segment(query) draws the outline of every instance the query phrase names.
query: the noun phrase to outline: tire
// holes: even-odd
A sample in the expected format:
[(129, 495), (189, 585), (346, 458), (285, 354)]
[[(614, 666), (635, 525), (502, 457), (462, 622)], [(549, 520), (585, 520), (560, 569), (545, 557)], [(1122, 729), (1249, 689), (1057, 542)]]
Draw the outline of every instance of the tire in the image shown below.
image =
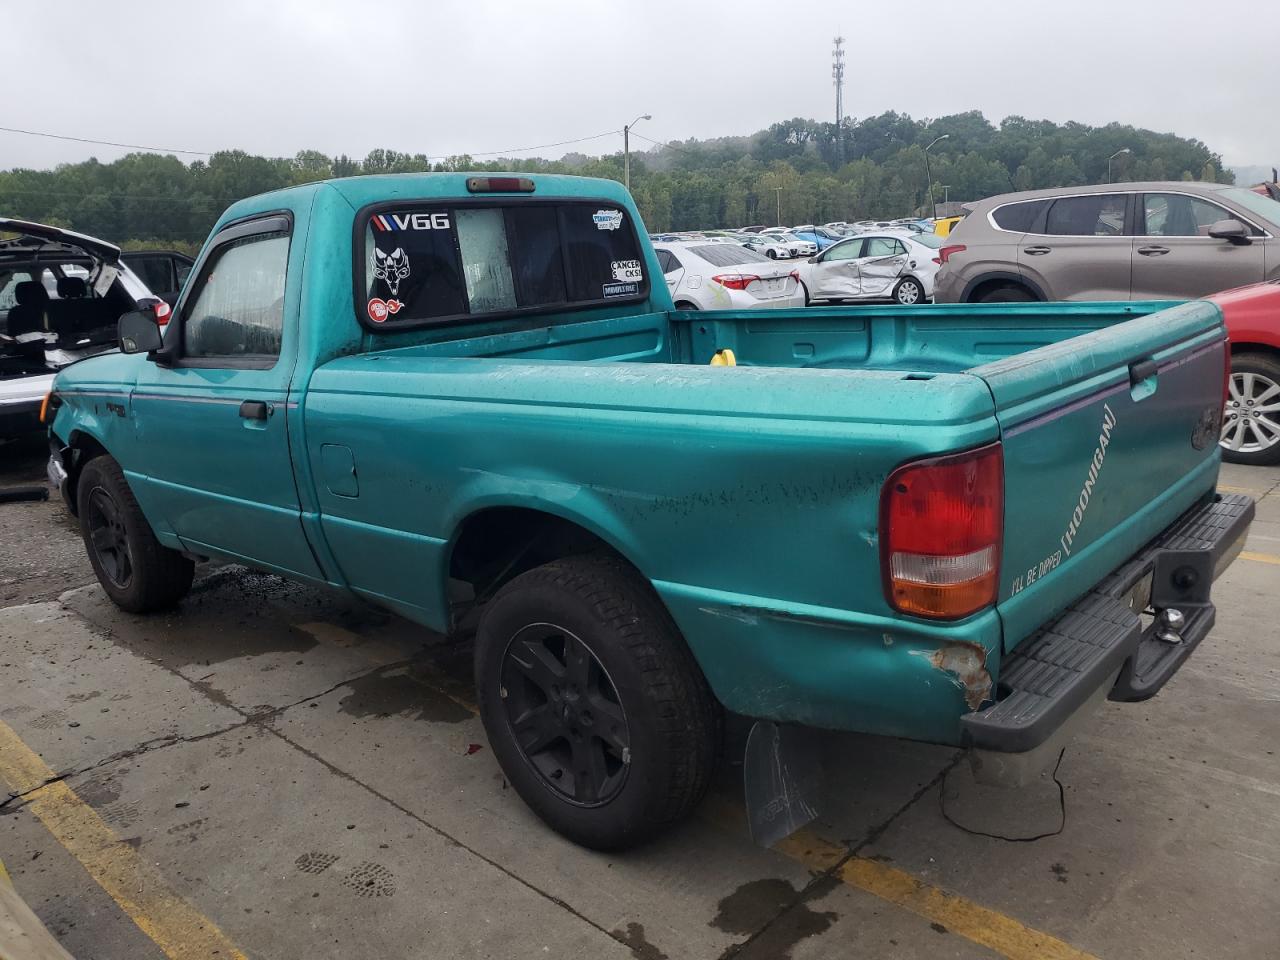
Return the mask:
[(1012, 284), (1004, 284), (988, 290), (978, 297), (976, 302), (990, 303), (995, 302), (1034, 302), (1035, 298), (1029, 291), (1022, 287)]
[(913, 277), (909, 276), (901, 279), (895, 287), (892, 296), (896, 304), (903, 305), (917, 305), (925, 302), (923, 283)]
[(775, 251), (770, 250), (765, 252), (768, 258), (776, 260), (779, 257)]
[(805, 307), (811, 306), (813, 302), (806, 284), (802, 280), (800, 283), (800, 287), (803, 293), (804, 303)]
[(696, 304), (688, 301), (681, 301), (674, 304), (676, 310), (691, 310), (695, 311), (700, 309)]
[(163, 547), (156, 539), (137, 503), (118, 463), (109, 456), (100, 456), (88, 462), (81, 471), (76, 492), (80, 528), (90, 562), (103, 589), (118, 607), (130, 613), (147, 613), (172, 607), (188, 593), (194, 576), (194, 562), (176, 551)]
[(1233, 463), (1253, 465), (1272, 465), (1280, 463), (1280, 360), (1266, 354), (1246, 352), (1233, 355), (1231, 363), (1231, 387), (1225, 409), (1220, 443), (1223, 459)]
[(645, 841), (690, 812), (706, 791), (718, 739), (719, 709), (691, 653), (650, 585), (628, 564), (611, 556), (591, 555), (561, 559), (526, 572), (504, 586), (482, 613), (476, 640), (475, 671), (481, 716), (499, 764), (520, 797), (549, 826), (578, 845), (599, 850), (619, 850)]

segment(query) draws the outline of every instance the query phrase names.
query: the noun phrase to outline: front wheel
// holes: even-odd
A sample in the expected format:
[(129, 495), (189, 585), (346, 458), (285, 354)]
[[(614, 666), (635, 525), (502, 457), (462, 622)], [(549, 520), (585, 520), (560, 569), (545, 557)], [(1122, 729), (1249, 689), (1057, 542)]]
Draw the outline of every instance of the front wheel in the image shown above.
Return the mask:
[(1269, 465), (1280, 463), (1280, 362), (1268, 356), (1256, 353), (1241, 353), (1232, 357), (1228, 398), (1225, 406), (1220, 444), (1223, 458), (1229, 462), (1254, 465)]
[(648, 583), (619, 558), (593, 555), (562, 559), (528, 571), (504, 586), (484, 610), (476, 637), (475, 670), (481, 716), (497, 760), (517, 793), (550, 827), (578, 844), (598, 850), (616, 850), (642, 842), (691, 811), (705, 792), (714, 756), (718, 713), (713, 697), (674, 623)]
[(906, 277), (899, 281), (893, 292), (893, 300), (900, 305), (914, 305), (923, 301), (924, 297), (923, 288), (918, 280), (913, 277)]
[(778, 260), (778, 254), (774, 251), (770, 250), (766, 252), (766, 256), (771, 259)]
[(189, 591), (194, 575), (193, 560), (160, 545), (138, 505), (118, 463), (108, 456), (100, 456), (88, 462), (81, 472), (76, 491), (80, 527), (90, 562), (103, 589), (118, 607), (132, 613), (145, 613), (172, 607)]

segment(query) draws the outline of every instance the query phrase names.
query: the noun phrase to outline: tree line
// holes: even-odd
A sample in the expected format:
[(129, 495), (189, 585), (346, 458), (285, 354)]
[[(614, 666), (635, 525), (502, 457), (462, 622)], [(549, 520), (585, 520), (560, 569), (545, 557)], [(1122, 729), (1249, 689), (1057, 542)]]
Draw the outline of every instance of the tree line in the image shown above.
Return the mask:
[[(631, 186), (648, 230), (657, 231), (897, 217), (928, 213), (929, 190), (925, 152), (935, 200), (970, 201), (1009, 191), (1103, 182), (1110, 166), (1111, 180), (1198, 180), (1233, 182), (1220, 157), (1199, 140), (1117, 124), (1097, 127), (1012, 116), (994, 125), (977, 110), (925, 121), (893, 112), (839, 124), (795, 117), (748, 136), (674, 142), (631, 154)], [(623, 180), (622, 153), (594, 157), (572, 152), (557, 160), (533, 158), (478, 161), (467, 155), (438, 158), (377, 148), (361, 160), (306, 149), (289, 158), (268, 158), (230, 149), (188, 164), (169, 154), (134, 153), (107, 164), (93, 159), (48, 170), (14, 169), (0, 172), (0, 215), (53, 223), (134, 247), (197, 248), (222, 210), (239, 198), (295, 184), (361, 174), (466, 170), (564, 173)]]

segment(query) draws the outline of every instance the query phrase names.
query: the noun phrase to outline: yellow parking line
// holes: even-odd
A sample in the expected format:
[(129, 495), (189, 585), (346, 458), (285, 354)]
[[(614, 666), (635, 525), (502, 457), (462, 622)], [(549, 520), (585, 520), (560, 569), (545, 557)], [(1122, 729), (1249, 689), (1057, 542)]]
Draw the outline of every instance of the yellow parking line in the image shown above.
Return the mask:
[(160, 872), (114, 834), (93, 809), (63, 782), (46, 783), (57, 775), (6, 725), (0, 720), (0, 775), (15, 793), (26, 793), (27, 807), (133, 921), (172, 960), (206, 960), (215, 956), (220, 960), (246, 960), (244, 956), (212, 922), (169, 888)]
[[(953, 933), (989, 949), (1008, 960), (1098, 960), (1094, 956), (1048, 934), (1027, 926), (1008, 916), (928, 884), (905, 872), (871, 859), (850, 856), (847, 847), (823, 839), (807, 828), (802, 828), (773, 846), (773, 850), (819, 874), (835, 870), (834, 877), (848, 886), (870, 894), (946, 928)], [(712, 796), (699, 809), (700, 818), (738, 834), (747, 831), (744, 809), (728, 798)]]
[(1238, 555), (1244, 559), (1256, 562), (1275, 565), (1280, 565), (1280, 556), (1265, 553), (1248, 551), (1243, 551)]

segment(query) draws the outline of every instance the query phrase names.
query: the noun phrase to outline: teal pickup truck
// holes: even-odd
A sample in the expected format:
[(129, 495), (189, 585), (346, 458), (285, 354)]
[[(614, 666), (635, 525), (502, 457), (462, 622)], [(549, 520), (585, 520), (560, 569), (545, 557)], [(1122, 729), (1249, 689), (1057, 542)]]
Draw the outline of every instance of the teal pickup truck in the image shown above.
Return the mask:
[[(46, 413), (52, 428), (51, 476), (79, 518), (91, 563), (106, 593), (123, 609), (143, 613), (180, 602), (199, 558), (226, 559), (350, 593), (441, 632), (477, 614), (475, 669), (478, 701), (496, 758), (521, 797), (556, 830), (590, 847), (617, 848), (646, 838), (693, 808), (704, 790), (719, 744), (723, 709), (779, 725), (851, 730), (971, 747), (981, 769), (1007, 783), (1042, 763), (1094, 701), (1151, 697), (1213, 625), (1210, 584), (1240, 549), (1254, 510), (1249, 498), (1216, 493), (1226, 351), (1221, 312), (1211, 304), (1021, 304), (675, 312), (632, 200), (616, 183), (553, 176), (435, 174), (356, 178), (301, 186), (235, 203), (215, 225), (163, 333), (149, 313), (120, 318), (121, 353), (85, 360), (59, 374)], [(700, 282), (752, 284), (742, 265)]]

